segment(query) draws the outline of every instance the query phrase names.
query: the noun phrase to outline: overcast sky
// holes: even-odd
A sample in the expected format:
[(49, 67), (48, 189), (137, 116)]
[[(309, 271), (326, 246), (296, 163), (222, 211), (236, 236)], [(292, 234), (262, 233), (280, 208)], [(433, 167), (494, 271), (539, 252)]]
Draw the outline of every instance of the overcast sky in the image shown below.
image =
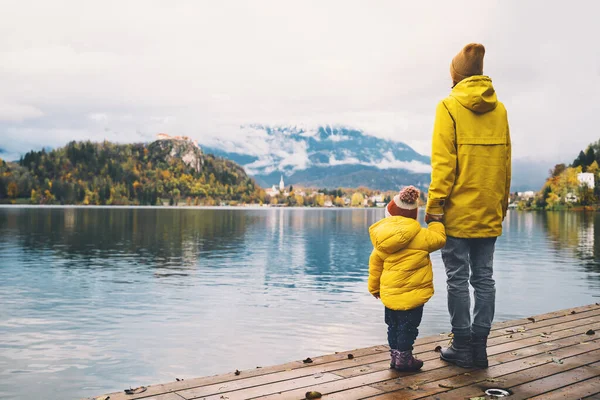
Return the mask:
[(202, 143), (214, 136), (240, 138), (240, 124), (332, 124), (359, 128), (371, 134), (405, 142), (428, 155), (435, 105), (450, 92), (449, 61), (468, 42), (482, 42), (486, 47), (484, 73), (492, 77), (499, 98), (508, 108), (515, 157), (571, 161), (588, 143), (600, 139), (600, 44), (599, 4), (593, 0), (572, 2), (526, 1), (373, 1), (148, 1), (19, 1), (1, 2), (0, 25), (0, 146), (11, 153), (44, 146), (60, 146), (73, 139), (113, 140), (123, 142), (152, 140), (158, 132), (191, 136)]

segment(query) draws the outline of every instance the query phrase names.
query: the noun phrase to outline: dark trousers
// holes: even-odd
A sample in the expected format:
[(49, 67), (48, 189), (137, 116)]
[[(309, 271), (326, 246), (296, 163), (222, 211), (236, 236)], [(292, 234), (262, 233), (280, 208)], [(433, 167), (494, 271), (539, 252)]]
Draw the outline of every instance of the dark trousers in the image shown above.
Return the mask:
[(385, 322), (388, 326), (388, 343), (391, 349), (402, 351), (412, 351), (414, 343), (418, 335), (418, 328), (421, 322), (423, 313), (423, 305), (414, 309), (404, 311), (385, 308)]

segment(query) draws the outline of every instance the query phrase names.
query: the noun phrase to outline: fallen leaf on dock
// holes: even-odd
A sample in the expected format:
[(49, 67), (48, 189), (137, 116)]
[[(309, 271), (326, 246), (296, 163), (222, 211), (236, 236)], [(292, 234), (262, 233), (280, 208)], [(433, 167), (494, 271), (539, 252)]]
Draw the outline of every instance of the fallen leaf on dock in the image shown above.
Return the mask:
[(552, 358), (551, 361), (556, 364), (563, 364), (563, 361), (560, 359), (556, 358)]
[(549, 338), (549, 336), (543, 333), (539, 335), (541, 336), (539, 337), (545, 338)]
[(586, 345), (590, 343), (591, 342), (580, 342), (581, 345)]
[(176, 378), (176, 381), (182, 381), (185, 379)]
[(420, 387), (419, 386), (415, 384), (415, 385), (408, 386), (408, 390), (409, 389), (416, 391), (420, 389)]
[(313, 377), (316, 379), (321, 378), (325, 375), (322, 373), (316, 373), (318, 374), (314, 374)]
[(147, 388), (143, 386), (139, 386), (141, 387), (125, 389), (124, 392), (129, 395), (137, 394), (145, 392), (147, 389)]
[(435, 347), (434, 352), (441, 352), (442, 347), (438, 345), (438, 346)]
[(347, 358), (350, 359), (354, 359), (354, 355), (352, 354), (348, 354)]
[(532, 317), (528, 317), (530, 318), (526, 318), (533, 323), (534, 323), (536, 322), (535, 318)]
[(227, 397), (224, 395), (223, 394), (220, 398), (222, 400), (226, 400), (230, 398), (228, 397)]
[(323, 395), (319, 392), (315, 391), (308, 391), (310, 392), (306, 392), (305, 397), (308, 400), (316, 399), (320, 399), (322, 396)]
[(586, 333), (586, 335), (590, 335), (590, 336), (595, 334), (595, 331), (591, 329), (589, 329)]
[(507, 338), (511, 338), (512, 340), (513, 336), (512, 334), (508, 336), (507, 337)]
[(467, 376), (471, 376), (471, 373), (465, 373), (462, 375)]
[(238, 376), (242, 373), (240, 371), (236, 369), (237, 370), (233, 373), (237, 376)]
[(572, 315), (576, 314), (576, 310), (575, 312), (574, 310), (569, 313)]
[(455, 387), (451, 385), (443, 384), (442, 384), (437, 385), (441, 388), (450, 389), (454, 389)]
[(492, 383), (500, 383), (506, 381), (503, 379), (491, 378), (487, 378), (485, 381)]
[(473, 397), (468, 400), (486, 400), (486, 398), (484, 397)]
[(303, 360), (303, 363), (307, 364), (312, 363), (313, 363), (313, 360), (309, 357), (310, 358), (305, 358), (307, 359)]
[(516, 352), (511, 352), (510, 354), (514, 356), (518, 356), (518, 353)]

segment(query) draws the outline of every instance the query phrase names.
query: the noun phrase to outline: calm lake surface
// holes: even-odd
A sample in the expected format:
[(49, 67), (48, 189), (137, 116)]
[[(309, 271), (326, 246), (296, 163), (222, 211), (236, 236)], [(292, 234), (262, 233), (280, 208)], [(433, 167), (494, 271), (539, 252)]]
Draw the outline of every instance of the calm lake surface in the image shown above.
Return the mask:
[[(256, 210), (156, 208), (4, 208), (0, 208), (0, 399), (76, 399), (137, 386), (276, 364), (332, 352), (386, 343), (383, 306), (367, 292), (366, 285), (370, 247), (368, 226), (383, 217), (383, 210), (264, 209)], [(600, 301), (600, 213), (527, 213), (511, 212), (505, 223), (505, 235), (498, 241), (495, 265), (497, 284), (497, 322)], [(433, 255), (436, 294), (426, 307), (420, 335), (429, 335), (449, 330), (444, 271), (439, 252)]]

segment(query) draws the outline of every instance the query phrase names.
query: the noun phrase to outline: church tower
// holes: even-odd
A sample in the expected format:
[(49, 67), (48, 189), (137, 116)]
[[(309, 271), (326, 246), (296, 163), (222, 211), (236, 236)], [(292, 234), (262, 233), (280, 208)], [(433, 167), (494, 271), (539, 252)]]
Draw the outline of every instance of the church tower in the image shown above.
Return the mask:
[(285, 186), (284, 182), (283, 175), (281, 175), (281, 179), (279, 184), (279, 188), (282, 193), (285, 189)]

